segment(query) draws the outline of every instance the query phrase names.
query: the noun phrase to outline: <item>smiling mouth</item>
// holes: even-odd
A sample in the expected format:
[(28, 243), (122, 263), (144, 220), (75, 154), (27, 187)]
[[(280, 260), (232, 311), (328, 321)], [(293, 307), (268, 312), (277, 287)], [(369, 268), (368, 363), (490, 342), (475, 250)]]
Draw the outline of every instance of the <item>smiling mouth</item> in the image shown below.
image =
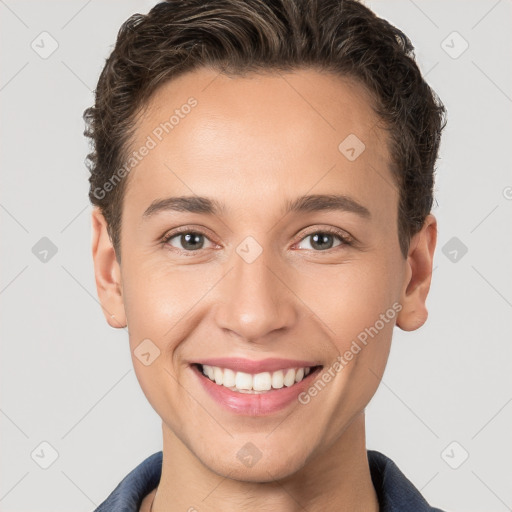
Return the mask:
[(255, 374), (231, 370), (232, 369), (206, 365), (196, 363), (192, 365), (205, 377), (221, 386), (236, 392), (250, 394), (260, 394), (278, 390), (284, 388), (290, 388), (307, 378), (311, 378), (319, 372), (323, 366), (322, 365), (298, 368), (299, 367), (293, 367), (271, 372), (263, 372)]

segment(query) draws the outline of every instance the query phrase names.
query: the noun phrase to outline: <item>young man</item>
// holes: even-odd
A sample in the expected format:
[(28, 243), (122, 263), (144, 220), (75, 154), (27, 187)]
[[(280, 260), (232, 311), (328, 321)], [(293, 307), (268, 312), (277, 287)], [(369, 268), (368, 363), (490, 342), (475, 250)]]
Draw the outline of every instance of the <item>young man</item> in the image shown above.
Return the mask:
[(108, 323), (115, 328), (127, 327), (134, 368), (143, 392), (162, 420), (163, 450), (147, 458), (119, 484), (97, 511), (326, 511), (435, 511), (388, 457), (365, 447), (365, 408), (375, 393), (386, 366), (394, 325), (411, 332), (424, 324), (436, 238), (436, 221), (431, 211), (434, 168), (445, 114), (443, 105), (422, 78), (414, 59), (412, 45), (405, 35), (355, 0), (214, 0), (169, 1), (158, 4), (146, 15), (135, 14), (121, 27), (115, 47), (99, 77), (95, 105), (86, 111), (87, 131), (95, 146), (89, 158), (93, 237), (92, 245), (97, 289)]

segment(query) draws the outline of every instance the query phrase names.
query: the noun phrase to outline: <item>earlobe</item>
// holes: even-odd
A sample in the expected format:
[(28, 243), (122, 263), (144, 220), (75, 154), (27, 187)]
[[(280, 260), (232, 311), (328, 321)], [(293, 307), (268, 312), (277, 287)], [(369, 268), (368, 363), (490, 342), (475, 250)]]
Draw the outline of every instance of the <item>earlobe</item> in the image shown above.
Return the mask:
[(414, 331), (423, 325), (427, 319), (428, 313), (426, 306), (426, 299), (430, 288), (432, 273), (433, 257), (437, 240), (437, 223), (434, 215), (428, 214), (421, 230), (412, 237), (406, 264), (407, 270), (403, 285), (401, 300), (402, 308), (397, 318), (397, 326), (406, 331)]
[(95, 279), (97, 291), (104, 315), (110, 326), (117, 328), (122, 328), (127, 325), (123, 299), (122, 294), (122, 287), (120, 267), (116, 257), (115, 251), (108, 234), (106, 220), (98, 207), (94, 207), (91, 218), (92, 224), (92, 252), (94, 265)]

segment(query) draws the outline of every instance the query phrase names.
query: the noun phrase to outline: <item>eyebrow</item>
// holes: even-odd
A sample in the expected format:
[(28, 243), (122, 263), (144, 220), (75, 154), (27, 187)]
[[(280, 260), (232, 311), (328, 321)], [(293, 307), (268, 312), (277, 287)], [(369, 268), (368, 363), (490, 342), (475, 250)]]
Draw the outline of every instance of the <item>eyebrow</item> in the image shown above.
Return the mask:
[[(283, 214), (294, 213), (303, 213), (321, 211), (342, 211), (351, 212), (368, 219), (371, 217), (370, 211), (364, 206), (348, 196), (332, 194), (330, 195), (306, 195), (290, 200), (286, 201)], [(226, 211), (225, 206), (214, 199), (206, 197), (196, 196), (181, 196), (154, 200), (144, 212), (142, 218), (147, 219), (161, 212), (168, 211), (184, 212), (204, 214), (213, 216), (220, 215)]]
[(340, 195), (333, 194), (329, 195), (307, 195), (298, 197), (292, 201), (287, 200), (284, 213), (295, 212), (301, 213), (321, 211), (325, 210), (330, 211), (344, 211), (354, 213), (364, 218), (371, 218), (370, 211), (364, 206), (355, 200), (345, 195)]

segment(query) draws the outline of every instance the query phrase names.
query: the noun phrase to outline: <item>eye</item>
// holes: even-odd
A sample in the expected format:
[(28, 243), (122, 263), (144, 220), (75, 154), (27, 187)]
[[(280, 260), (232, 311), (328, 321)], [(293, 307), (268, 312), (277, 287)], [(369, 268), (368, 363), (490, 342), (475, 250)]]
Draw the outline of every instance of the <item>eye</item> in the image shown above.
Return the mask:
[[(300, 249), (312, 250), (316, 252), (324, 252), (340, 246), (349, 246), (353, 244), (353, 239), (346, 232), (333, 228), (326, 228), (314, 231), (302, 237), (296, 246)], [(216, 244), (210, 240), (208, 236), (200, 231), (195, 231), (188, 228), (183, 228), (180, 230), (176, 230), (164, 236), (161, 242), (180, 252), (189, 254), (200, 251), (203, 249), (215, 247)], [(300, 247), (301, 244), (308, 240), (310, 247)], [(339, 240), (338, 244), (334, 245), (335, 238)]]
[[(333, 248), (341, 246), (352, 245), (352, 240), (347, 234), (337, 229), (329, 228), (315, 231), (308, 234), (300, 240), (310, 240), (310, 247), (305, 247), (305, 249), (312, 250), (319, 252), (326, 251)], [(337, 238), (341, 242), (337, 245), (333, 245), (333, 239)]]
[(185, 252), (196, 252), (205, 248), (205, 240), (209, 242), (213, 245), (215, 245), (205, 234), (197, 231), (193, 231), (189, 229), (178, 232), (175, 231), (167, 235), (163, 238), (162, 243), (170, 245), (172, 247)]

